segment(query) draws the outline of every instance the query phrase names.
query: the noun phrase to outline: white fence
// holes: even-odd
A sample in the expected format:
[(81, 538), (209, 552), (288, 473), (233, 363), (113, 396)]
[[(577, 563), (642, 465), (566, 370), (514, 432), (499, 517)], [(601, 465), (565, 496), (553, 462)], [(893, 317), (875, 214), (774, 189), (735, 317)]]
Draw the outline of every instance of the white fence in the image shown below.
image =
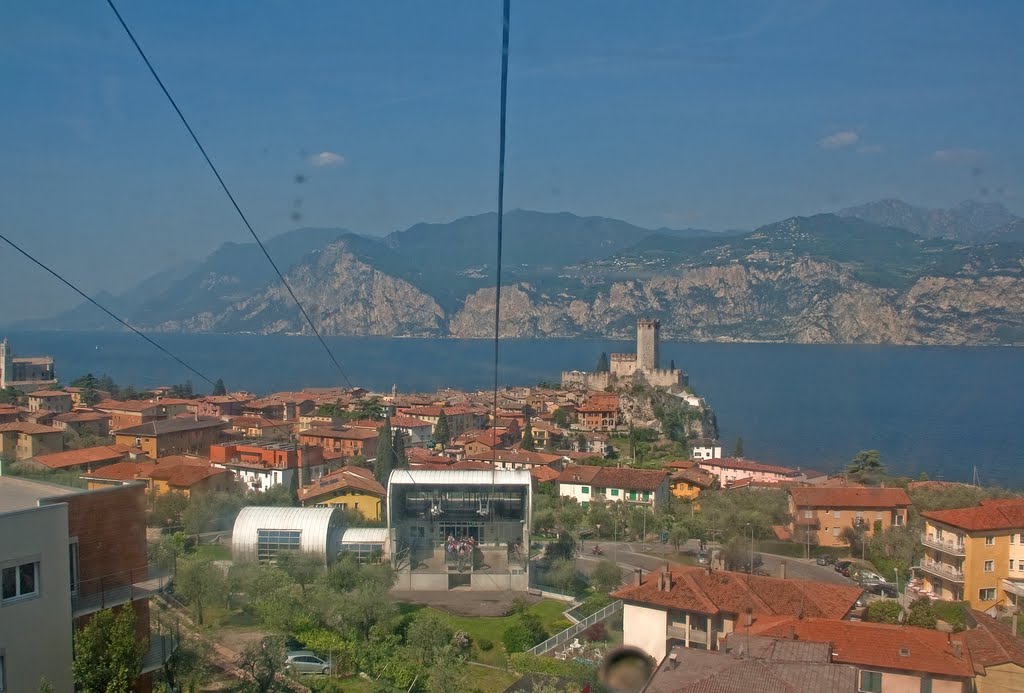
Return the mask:
[(622, 600), (617, 600), (566, 629), (529, 650), (528, 654), (542, 655), (574, 638), (580, 633), (596, 623), (604, 620), (621, 610), (623, 606)]

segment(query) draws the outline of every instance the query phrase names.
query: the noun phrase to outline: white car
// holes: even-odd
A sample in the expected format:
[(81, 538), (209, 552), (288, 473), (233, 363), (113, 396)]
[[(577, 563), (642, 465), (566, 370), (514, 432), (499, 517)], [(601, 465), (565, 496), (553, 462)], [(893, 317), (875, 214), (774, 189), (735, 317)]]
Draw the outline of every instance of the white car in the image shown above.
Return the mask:
[(301, 651), (288, 651), (285, 662), (286, 669), (302, 674), (327, 674), (330, 670), (330, 665), (310, 651), (303, 650)]

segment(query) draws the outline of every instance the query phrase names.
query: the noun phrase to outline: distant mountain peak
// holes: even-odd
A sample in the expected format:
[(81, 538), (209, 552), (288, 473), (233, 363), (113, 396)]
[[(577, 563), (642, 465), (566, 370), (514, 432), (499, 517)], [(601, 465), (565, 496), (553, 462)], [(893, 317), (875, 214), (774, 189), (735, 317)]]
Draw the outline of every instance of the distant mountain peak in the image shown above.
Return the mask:
[(970, 244), (982, 244), (1005, 240), (1002, 229), (1020, 219), (1009, 211), (1001, 202), (993, 201), (966, 200), (949, 209), (930, 209), (911, 205), (901, 200), (889, 198), (839, 210), (838, 215), (846, 217), (854, 217), (885, 226), (901, 228), (925, 237), (938, 237)]

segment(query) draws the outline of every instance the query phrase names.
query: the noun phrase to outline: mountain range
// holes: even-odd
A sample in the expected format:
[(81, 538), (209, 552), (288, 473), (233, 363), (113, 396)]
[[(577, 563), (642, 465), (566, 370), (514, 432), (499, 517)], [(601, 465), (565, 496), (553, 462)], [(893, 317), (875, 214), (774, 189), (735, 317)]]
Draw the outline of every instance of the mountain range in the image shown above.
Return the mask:
[[(702, 230), (645, 229), (615, 219), (516, 210), (505, 215), (502, 269), (502, 337), (631, 336), (639, 314), (661, 318), (664, 337), (692, 340), (925, 344), (1024, 344), (1024, 222), (997, 204), (966, 202), (950, 210), (925, 210), (894, 200), (884, 200), (830, 214), (790, 218), (747, 232), (714, 233)], [(470, 216), (443, 224), (419, 224), (377, 239), (340, 229), (298, 229), (267, 240), (266, 246), (322, 334), (483, 338), (493, 334), (496, 214)], [(124, 296), (104, 297), (113, 309), (141, 329), (156, 331), (237, 333), (305, 333), (309, 330), (256, 244), (225, 244), (197, 266), (158, 275)], [(54, 318), (20, 323), (22, 328), (109, 329), (107, 317), (87, 303)]]

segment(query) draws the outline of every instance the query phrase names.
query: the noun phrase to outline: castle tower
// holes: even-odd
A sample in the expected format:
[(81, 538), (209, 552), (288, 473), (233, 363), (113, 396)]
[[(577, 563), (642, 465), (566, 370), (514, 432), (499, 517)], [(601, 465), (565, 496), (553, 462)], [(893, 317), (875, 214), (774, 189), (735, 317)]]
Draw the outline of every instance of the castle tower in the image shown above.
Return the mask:
[(637, 322), (637, 370), (642, 371), (659, 369), (659, 342), (660, 320), (641, 318)]

